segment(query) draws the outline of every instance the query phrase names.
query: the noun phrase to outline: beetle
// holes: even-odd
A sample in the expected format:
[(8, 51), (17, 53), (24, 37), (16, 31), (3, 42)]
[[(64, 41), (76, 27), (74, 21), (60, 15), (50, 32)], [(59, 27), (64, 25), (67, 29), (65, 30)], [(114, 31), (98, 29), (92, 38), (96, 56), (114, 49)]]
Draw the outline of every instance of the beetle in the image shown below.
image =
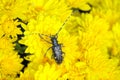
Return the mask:
[(63, 53), (65, 52), (62, 52), (62, 44), (59, 44), (56, 36), (54, 35), (51, 36), (52, 48), (53, 56), (55, 60), (58, 64), (61, 64), (63, 60)]
[[(53, 54), (52, 55), (54, 58), (57, 64), (61, 64), (63, 60), (63, 56), (64, 52), (62, 50), (62, 44), (58, 43), (58, 35), (60, 31), (61, 31), (63, 27), (70, 17), (72, 15), (68, 16), (68, 17), (62, 25), (58, 31), (55, 35), (47, 36), (49, 35), (39, 34), (39, 36), (47, 42), (53, 45), (49, 48), (47, 50), (44, 56), (45, 56), (48, 51), (52, 48), (52, 52)], [(50, 38), (51, 42), (48, 41), (43, 38), (42, 35), (46, 36)]]
[[(45, 54), (44, 53), (44, 57), (48, 51), (52, 48), (52, 54), (53, 52), (52, 56), (55, 60), (57, 64), (61, 64), (63, 60), (63, 56), (64, 52), (62, 52), (62, 44), (59, 44), (58, 42), (58, 38), (57, 40), (58, 36), (56, 35), (54, 35), (48, 36), (50, 38), (51, 42), (48, 41), (44, 39), (41, 35), (40, 33), (39, 36), (47, 42), (51, 44), (52, 44), (52, 46), (48, 48)], [(48, 35), (44, 35), (46, 36)], [(42, 35), (43, 35), (43, 34), (42, 33)]]

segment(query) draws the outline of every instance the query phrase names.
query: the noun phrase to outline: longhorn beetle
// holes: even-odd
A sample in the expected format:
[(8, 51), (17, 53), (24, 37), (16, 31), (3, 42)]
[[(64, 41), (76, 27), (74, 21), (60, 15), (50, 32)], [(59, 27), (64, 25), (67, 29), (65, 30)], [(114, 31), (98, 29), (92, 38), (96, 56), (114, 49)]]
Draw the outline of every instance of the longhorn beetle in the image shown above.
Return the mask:
[[(62, 25), (58, 31), (55, 35), (50, 35), (50, 36), (42, 34), (39, 34), (40, 38), (45, 40), (47, 42), (53, 45), (49, 48), (47, 50), (45, 54), (45, 56), (47, 52), (52, 48), (52, 52), (53, 52), (52, 56), (53, 56), (57, 64), (61, 64), (63, 60), (63, 53), (65, 52), (62, 52), (62, 44), (59, 44), (57, 39), (58, 37), (59, 32), (61, 31), (63, 27), (70, 17), (72, 15), (68, 16), (68, 17)], [(51, 42), (48, 41), (43, 38), (42, 35), (46, 36), (50, 38)]]

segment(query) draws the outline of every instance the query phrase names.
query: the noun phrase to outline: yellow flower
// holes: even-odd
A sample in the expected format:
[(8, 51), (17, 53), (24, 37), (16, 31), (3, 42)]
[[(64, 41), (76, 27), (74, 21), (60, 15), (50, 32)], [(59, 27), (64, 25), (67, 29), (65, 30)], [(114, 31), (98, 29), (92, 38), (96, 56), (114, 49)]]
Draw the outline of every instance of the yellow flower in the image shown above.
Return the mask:
[[(109, 0), (103, 0), (105, 1), (101, 1), (101, 3), (98, 7), (104, 8), (103, 11), (105, 10), (109, 10), (110, 9), (114, 11), (118, 11), (120, 10), (119, 7), (120, 7), (119, 3), (120, 5), (120, 1), (118, 0), (114, 0), (116, 1), (111, 0), (107, 1)], [(118, 12), (118, 13), (119, 13), (120, 12)]]
[(105, 1), (97, 0), (87, 0), (85, 1), (92, 5), (92, 7), (99, 7), (100, 6), (102, 2), (103, 2)]
[(119, 23), (115, 23), (117, 24), (113, 25), (112, 32), (114, 37), (113, 40), (113, 46), (111, 48), (111, 55), (114, 56), (119, 57), (120, 60), (120, 30), (119, 32), (120, 28), (120, 24)]
[[(108, 0), (103, 1), (97, 0), (99, 1), (98, 4), (100, 4), (96, 6), (98, 7), (93, 7), (92, 15), (93, 14), (94, 15), (98, 15), (99, 16), (108, 22), (110, 25), (109, 29), (111, 30), (114, 24), (117, 24), (115, 23), (120, 21), (120, 14), (119, 10), (120, 12), (119, 6), (120, 8), (120, 1), (118, 0), (113, 0), (115, 1), (111, 0), (108, 1)], [(95, 0), (95, 2), (96, 2), (96, 1)], [(112, 16), (112, 17), (111, 18), (111, 16)]]
[(28, 4), (28, 0), (0, 0), (0, 17), (4, 15), (10, 16), (9, 17), (14, 19), (15, 18), (20, 17), (18, 18), (24, 19), (25, 18), (24, 13), (26, 13), (27, 9), (27, 8), (29, 5)]
[(71, 11), (68, 6), (65, 2), (64, 0), (31, 0), (31, 2), (30, 11), (25, 15), (29, 17), (30, 18), (34, 18), (35, 20), (38, 14), (42, 14), (51, 16), (55, 16), (59, 18), (60, 20), (64, 21), (67, 17), (67, 16), (71, 14)]
[[(72, 15), (69, 20), (66, 24), (65, 27), (68, 32), (72, 35), (77, 36), (79, 35), (79, 30), (84, 31), (84, 27), (81, 25), (82, 19), (80, 19), (80, 14), (76, 16)], [(73, 12), (73, 14), (74, 14), (74, 13)]]
[(85, 62), (81, 62), (77, 61), (75, 64), (71, 65), (69, 70), (68, 70), (64, 73), (62, 75), (58, 80), (68, 80), (66, 79), (73, 80), (84, 80), (84, 79), (86, 76), (86, 72), (85, 71), (87, 67), (86, 63)]
[(16, 19), (16, 21), (12, 21), (14, 20), (12, 19), (7, 16), (2, 16), (0, 23), (1, 24), (0, 27), (0, 36), (1, 38), (4, 34), (4, 38), (5, 37), (14, 41), (17, 39), (17, 34), (22, 34), (22, 30), (21, 32), (20, 28), (16, 27), (21, 24), (19, 22), (18, 23)]
[[(117, 74), (113, 72), (116, 72), (116, 68), (118, 67), (119, 60), (115, 58), (113, 59), (109, 59), (109, 57), (107, 53), (102, 53), (102, 51), (98, 50), (100, 49), (96, 50), (92, 49), (86, 53), (85, 56), (85, 60), (88, 67), (86, 71), (87, 72), (86, 79), (89, 80), (114, 80), (110, 78), (112, 78), (112, 76), (109, 75), (114, 74), (113, 77), (116, 75)], [(117, 71), (120, 72), (119, 68)], [(115, 79), (116, 79), (119, 77), (117, 76)], [(118, 73), (117, 75), (119, 75)]]
[[(114, 78), (117, 73), (117, 76), (119, 72), (118, 68), (117, 70), (114, 69), (118, 67), (117, 65), (119, 64), (119, 60), (115, 58), (109, 59), (109, 57), (108, 48), (112, 46), (113, 40), (112, 42), (113, 36), (111, 32), (110, 30), (109, 32), (109, 23), (108, 25), (107, 21), (96, 15), (94, 16), (90, 14), (82, 14), (80, 20), (81, 18), (81, 23), (80, 23), (83, 28), (83, 30), (79, 30), (79, 45), (80, 53), (84, 53), (82, 55), (84, 56), (80, 57), (80, 60), (87, 63), (85, 64), (88, 66), (86, 70), (85, 69), (86, 77), (84, 77), (88, 80), (108, 80), (106, 79), (110, 80)], [(112, 74), (113, 74), (113, 77), (109, 76)], [(114, 73), (115, 71), (115, 75)]]
[(9, 53), (6, 51), (4, 51), (0, 50), (1, 55), (0, 56), (0, 68), (1, 66), (0, 70), (0, 74), (4, 76), (10, 76), (17, 77), (15, 76), (19, 73), (23, 66), (21, 65), (23, 64), (19, 64), (22, 62), (22, 58), (21, 60), (18, 55), (16, 54), (18, 53), (13, 52), (9, 52)]
[(92, 48), (96, 49), (95, 50), (99, 48), (100, 49), (104, 52), (107, 52), (108, 47), (111, 47), (112, 43), (112, 37), (113, 39), (112, 34), (108, 29), (109, 27), (107, 22), (103, 19), (102, 19), (97, 16), (93, 16), (90, 14), (86, 14), (88, 15), (82, 15), (81, 18), (82, 19), (80, 24), (83, 28), (83, 30), (79, 30), (79, 42), (78, 40), (79, 45), (79, 49), (82, 54), (83, 58), (81, 59), (84, 60), (84, 54), (87, 53), (88, 50)]
[(115, 69), (110, 71), (109, 76), (109, 80), (120, 80), (119, 75), (120, 77), (120, 67), (118, 66), (116, 66)]
[(0, 80), (15, 80), (15, 75), (14, 77), (10, 75), (11, 76), (7, 75), (8, 76), (2, 75), (0, 73)]
[(90, 10), (91, 8), (87, 3), (87, 1), (85, 0), (65, 0), (68, 5), (73, 8), (78, 8), (82, 10)]
[(3, 37), (1, 38), (0, 39), (0, 45), (3, 45), (1, 46), (0, 47), (1, 50), (6, 51), (7, 49), (8, 52), (12, 50), (14, 50), (14, 46), (16, 45), (12, 44), (12, 41), (7, 39), (8, 38)]
[(31, 68), (26, 68), (24, 71), (24, 73), (21, 72), (20, 75), (20, 77), (15, 79), (16, 80), (35, 80), (35, 77), (34, 76), (36, 71)]
[(20, 63), (22, 62), (22, 58), (21, 60), (20, 58), (17, 53), (18, 52), (15, 52), (13, 47), (12, 42), (11, 42), (5, 38), (0, 38), (0, 45), (4, 45), (0, 47), (0, 79), (3, 79), (1, 80), (6, 79), (9, 77), (9, 78), (12, 77), (10, 78), (15, 78), (22, 68), (24, 66)]
[[(34, 62), (37, 63), (37, 64), (33, 65), (37, 67), (39, 63), (40, 64), (46, 63), (44, 62), (46, 57), (47, 58), (48, 58), (46, 62), (48, 62), (52, 64), (52, 63), (54, 64), (56, 63), (54, 59), (50, 59), (53, 53), (51, 48), (47, 53), (46, 52), (48, 48), (50, 48), (52, 45), (49, 43), (44, 40), (46, 40), (50, 42), (51, 42), (50, 38), (48, 36), (52, 35), (55, 35), (64, 23), (62, 23), (57, 19), (55, 17), (45, 16), (47, 17), (43, 16), (39, 15), (41, 16), (39, 16), (37, 21), (33, 20), (29, 23), (27, 29), (26, 27), (25, 36), (20, 42), (21, 43), (27, 46), (28, 46), (26, 50), (26, 53), (30, 53), (35, 55), (29, 58)], [(78, 50), (77, 43), (77, 37), (75, 36), (70, 36), (64, 28), (62, 28), (62, 29), (58, 35), (58, 39), (57, 37), (58, 43), (63, 45), (62, 48), (63, 54), (64, 54), (63, 58), (64, 56), (63, 62), (63, 66), (65, 65), (66, 68), (69, 68), (70, 65), (75, 62), (76, 58), (80, 55), (77, 50)], [(40, 34), (44, 34), (42, 35), (41, 36), (45, 39), (43, 39), (38, 35)], [(49, 35), (47, 36), (44, 35)], [(46, 55), (44, 54), (46, 53)]]
[(38, 70), (35, 74), (35, 80), (42, 80), (40, 79), (45, 80), (57, 80), (62, 74), (62, 73), (64, 70), (58, 66), (57, 68), (57, 65), (53, 64), (52, 65), (48, 63), (47, 63), (43, 65), (39, 65), (39, 69)]

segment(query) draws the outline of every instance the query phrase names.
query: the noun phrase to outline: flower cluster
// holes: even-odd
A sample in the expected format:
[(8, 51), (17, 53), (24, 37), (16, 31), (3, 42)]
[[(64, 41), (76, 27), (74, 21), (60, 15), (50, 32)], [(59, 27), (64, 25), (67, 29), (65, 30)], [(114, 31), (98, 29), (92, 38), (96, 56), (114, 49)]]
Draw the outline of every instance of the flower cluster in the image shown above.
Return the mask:
[[(120, 77), (120, 30), (119, 32), (120, 26), (120, 0), (103, 0), (105, 1), (99, 0), (0, 0), (0, 42), (1, 46), (0, 47), (0, 80), (120, 80), (119, 75)], [(51, 40), (55, 37), (58, 45), (60, 53), (56, 50), (52, 49), (55, 47)], [(62, 57), (61, 61), (58, 65), (56, 58)]]

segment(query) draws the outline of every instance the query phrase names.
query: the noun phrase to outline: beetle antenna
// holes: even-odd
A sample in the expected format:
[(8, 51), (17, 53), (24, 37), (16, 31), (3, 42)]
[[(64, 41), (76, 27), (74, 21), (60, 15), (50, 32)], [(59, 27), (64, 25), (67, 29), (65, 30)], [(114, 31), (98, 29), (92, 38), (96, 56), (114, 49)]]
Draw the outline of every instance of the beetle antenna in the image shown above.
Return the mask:
[(73, 12), (72, 10), (72, 12), (67, 18), (62, 25), (58, 31), (55, 35), (56, 36), (57, 36), (64, 26), (71, 16)]

